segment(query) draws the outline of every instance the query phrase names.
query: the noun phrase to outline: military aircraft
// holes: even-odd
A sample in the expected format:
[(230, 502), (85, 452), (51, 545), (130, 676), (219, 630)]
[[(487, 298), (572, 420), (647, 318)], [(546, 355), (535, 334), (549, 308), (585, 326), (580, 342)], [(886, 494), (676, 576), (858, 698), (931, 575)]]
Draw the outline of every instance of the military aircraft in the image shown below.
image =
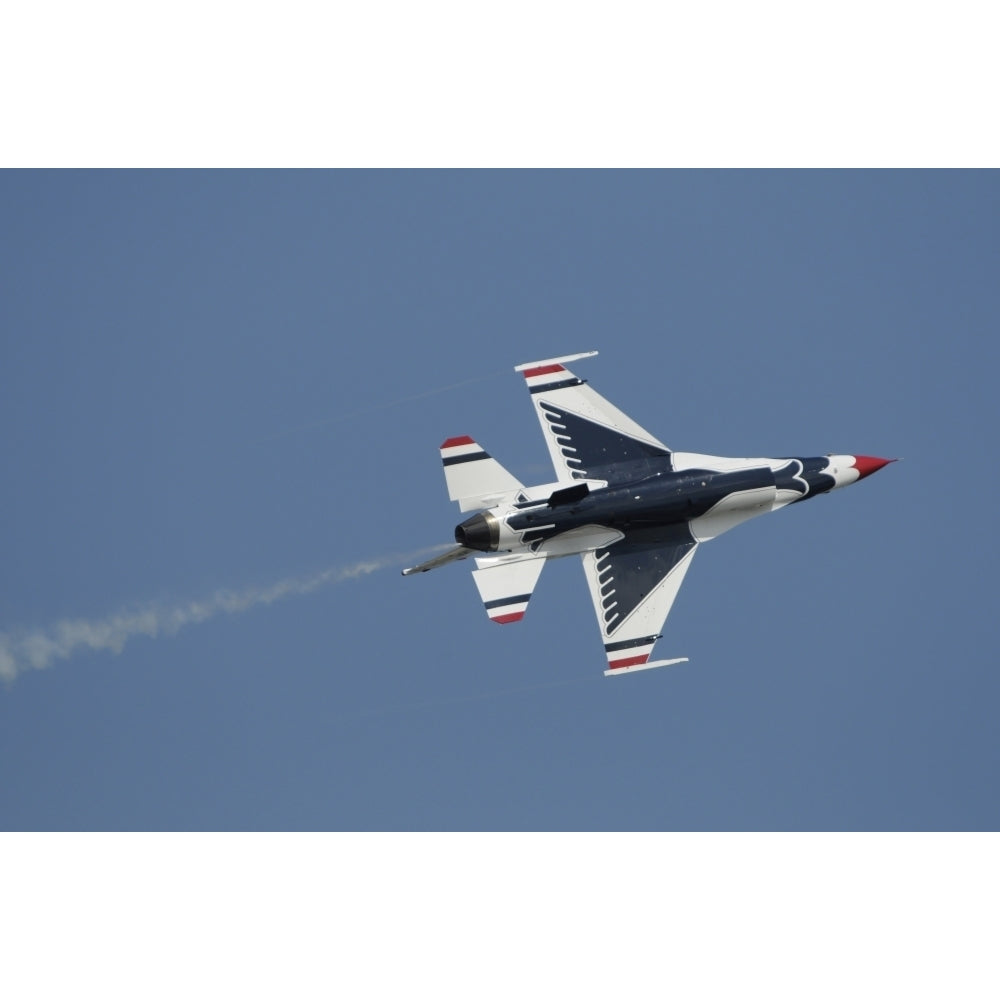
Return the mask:
[(778, 458), (730, 458), (670, 450), (570, 371), (565, 365), (598, 354), (594, 351), (517, 365), (524, 377), (555, 468), (557, 482), (527, 488), (469, 436), (450, 437), (439, 447), (449, 496), (463, 512), (478, 511), (455, 528), (456, 548), (402, 572), (411, 576), (474, 555), (477, 567), (472, 574), (490, 620), (507, 625), (522, 619), (546, 560), (580, 554), (608, 660), (607, 677), (688, 661), (686, 657), (651, 661), (652, 651), (698, 546), (752, 518), (859, 481), (896, 460), (860, 455)]

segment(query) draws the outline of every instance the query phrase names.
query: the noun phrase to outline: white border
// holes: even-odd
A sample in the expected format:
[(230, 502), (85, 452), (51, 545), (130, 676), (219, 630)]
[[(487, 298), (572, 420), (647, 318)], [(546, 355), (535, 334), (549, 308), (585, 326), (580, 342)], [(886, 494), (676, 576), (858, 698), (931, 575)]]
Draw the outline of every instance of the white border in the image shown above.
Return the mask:
[(584, 996), (730, 996), (763, 991), (770, 997), (996, 996), (994, 907), (1000, 885), (996, 835), (459, 834), (171, 835), (6, 835), (0, 836), (4, 856), (0, 990), (10, 997), (60, 996), (96, 988), (103, 998), (192, 995), (383, 997), (432, 987), (435, 997)]
[(947, 6), (849, 0), (834, 7), (787, 2), (691, 4), (624, 1), (612, 7), (592, 1), (516, 0), (500, 9), (457, 2), (288, 3), (280, 7), (215, 1), (140, 5), (101, 0), (85, 5), (59, 1), (7, 9), (0, 52), (0, 82), (5, 96), (3, 164), (10, 166), (610, 166), (997, 165), (998, 139), (992, 124), (998, 73), (991, 6), (960, 0)]

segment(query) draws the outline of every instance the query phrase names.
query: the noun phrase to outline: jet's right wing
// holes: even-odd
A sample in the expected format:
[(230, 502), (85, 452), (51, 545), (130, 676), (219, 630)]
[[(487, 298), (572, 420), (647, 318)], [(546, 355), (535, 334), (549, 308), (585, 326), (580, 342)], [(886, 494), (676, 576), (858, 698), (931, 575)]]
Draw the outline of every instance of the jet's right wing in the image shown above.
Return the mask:
[(686, 658), (650, 661), (649, 657), (682, 583), (698, 543), (693, 539), (685, 523), (628, 530), (622, 540), (607, 547), (583, 554), (583, 564), (608, 659), (607, 677), (673, 663), (686, 662)]
[[(668, 456), (670, 450), (565, 367), (566, 363), (596, 355), (596, 351), (523, 364), (514, 368), (524, 375), (559, 482), (569, 482), (581, 479), (609, 480), (615, 478), (615, 466), (627, 466), (648, 458)], [(629, 477), (623, 468), (620, 474)]]

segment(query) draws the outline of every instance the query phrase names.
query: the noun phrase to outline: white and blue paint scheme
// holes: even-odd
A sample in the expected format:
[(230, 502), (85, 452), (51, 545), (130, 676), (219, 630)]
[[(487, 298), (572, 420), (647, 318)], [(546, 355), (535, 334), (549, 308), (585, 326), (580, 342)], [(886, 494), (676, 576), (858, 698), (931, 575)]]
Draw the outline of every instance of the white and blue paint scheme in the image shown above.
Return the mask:
[(455, 528), (455, 549), (403, 572), (407, 576), (474, 555), (477, 568), (472, 574), (490, 619), (503, 625), (522, 619), (546, 559), (581, 555), (608, 662), (607, 676), (683, 662), (687, 659), (651, 660), (652, 650), (698, 546), (751, 518), (856, 482), (894, 460), (856, 455), (780, 458), (733, 458), (673, 451), (621, 412), (565, 366), (598, 353), (589, 352), (516, 366), (524, 376), (555, 468), (556, 482), (525, 487), (469, 436), (448, 438), (440, 449), (450, 499), (464, 512), (477, 511)]

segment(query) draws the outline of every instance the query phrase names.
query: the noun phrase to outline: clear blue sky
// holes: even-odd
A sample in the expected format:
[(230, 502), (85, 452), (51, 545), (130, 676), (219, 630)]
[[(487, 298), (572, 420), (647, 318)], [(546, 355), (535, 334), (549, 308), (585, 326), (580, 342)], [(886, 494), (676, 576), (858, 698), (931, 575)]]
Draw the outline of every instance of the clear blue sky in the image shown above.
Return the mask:
[(857, 486), (740, 527), (699, 551), (656, 651), (691, 663), (634, 677), (605, 680), (601, 645), (578, 559), (548, 565), (524, 622), (501, 628), (487, 621), (465, 564), (404, 580), (402, 564), (156, 637), (132, 637), (120, 652), (80, 650), (0, 686), (0, 827), (7, 830), (483, 830), (983, 830), (999, 824), (995, 597), (997, 468), (989, 443), (997, 423), (1000, 179), (989, 172), (220, 172), (8, 172), (0, 175), (0, 458), (4, 472), (0, 557), (0, 632), (19, 642), (71, 620), (97, 624), (123, 613), (209, 602), (224, 588), (240, 594), (449, 541), (459, 513), (447, 500), (436, 447), (449, 435), (471, 434), (524, 481), (550, 481), (547, 454), (515, 363), (598, 348), (578, 373), (672, 448), (735, 455), (861, 453), (905, 458)]

